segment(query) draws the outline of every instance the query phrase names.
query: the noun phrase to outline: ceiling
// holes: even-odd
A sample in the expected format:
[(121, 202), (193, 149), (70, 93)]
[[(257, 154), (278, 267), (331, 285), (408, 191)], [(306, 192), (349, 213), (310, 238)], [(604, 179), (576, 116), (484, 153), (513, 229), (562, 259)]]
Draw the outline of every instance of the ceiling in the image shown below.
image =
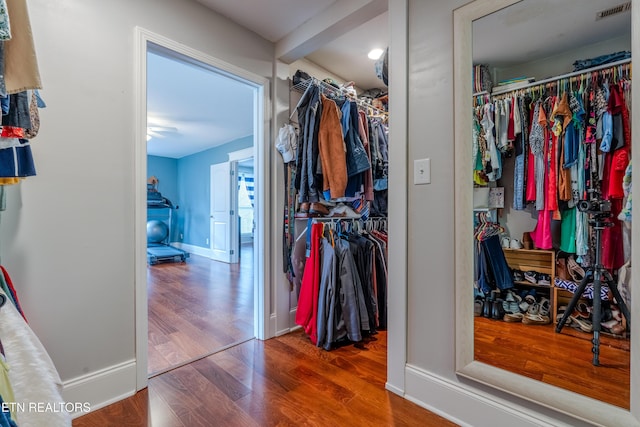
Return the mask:
[[(163, 126), (169, 129), (148, 141), (148, 154), (178, 158), (252, 134), (251, 116), (252, 90), (237, 82), (186, 64), (177, 63), (158, 55), (149, 58), (148, 97), (149, 125), (157, 127)], [(490, 63), (493, 67), (505, 67), (548, 57), (575, 47), (621, 36), (630, 33), (630, 13), (626, 12), (596, 21), (595, 16), (598, 11), (624, 4), (624, 0), (524, 0), (498, 12), (474, 22), (473, 41), (474, 63)], [(353, 81), (361, 88), (385, 87), (375, 74), (374, 61), (367, 59), (366, 54), (372, 47), (388, 47), (388, 13), (379, 6), (381, 0), (350, 2), (331, 0), (191, 0), (196, 1), (274, 43), (276, 50), (305, 29), (315, 27), (319, 19), (350, 4), (377, 3), (378, 7), (369, 14), (366, 22), (358, 21), (343, 31), (324, 32), (318, 39), (323, 43), (307, 43), (314, 47), (305, 51), (303, 57), (334, 74)], [(210, 101), (224, 98), (224, 103)]]

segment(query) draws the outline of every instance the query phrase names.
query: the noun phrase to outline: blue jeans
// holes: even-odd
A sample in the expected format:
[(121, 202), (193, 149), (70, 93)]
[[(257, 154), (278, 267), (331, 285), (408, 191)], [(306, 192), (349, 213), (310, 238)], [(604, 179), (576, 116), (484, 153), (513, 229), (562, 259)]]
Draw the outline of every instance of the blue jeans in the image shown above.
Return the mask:
[(31, 122), (29, 106), (29, 100), (27, 92), (23, 91), (9, 96), (9, 109), (8, 114), (2, 116), (2, 126), (9, 126), (18, 127), (24, 129), (31, 129)]
[(492, 272), (496, 287), (501, 290), (509, 289), (514, 287), (512, 276), (507, 263), (500, 243), (500, 239), (497, 234), (486, 239), (481, 242), (483, 251), (486, 257), (488, 266)]

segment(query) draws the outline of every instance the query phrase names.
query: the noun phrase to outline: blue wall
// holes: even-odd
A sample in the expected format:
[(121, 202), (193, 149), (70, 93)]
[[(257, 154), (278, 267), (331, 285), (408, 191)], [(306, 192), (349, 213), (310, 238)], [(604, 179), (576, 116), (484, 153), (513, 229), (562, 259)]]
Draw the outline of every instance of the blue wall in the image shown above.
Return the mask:
[(164, 197), (170, 199), (174, 206), (179, 208), (173, 210), (171, 241), (184, 243), (205, 248), (210, 247), (206, 242), (210, 235), (210, 165), (228, 161), (228, 153), (248, 148), (253, 146), (253, 136), (248, 136), (208, 150), (178, 159), (174, 159), (154, 156), (147, 156), (147, 177), (154, 175), (160, 180), (158, 188)]
[[(154, 176), (159, 180), (158, 189), (162, 195), (171, 201), (176, 207), (178, 198), (178, 189), (177, 185), (178, 177), (178, 160), (172, 158), (168, 158), (155, 156), (147, 156), (147, 178)], [(179, 232), (177, 229), (177, 218), (176, 209), (172, 213), (171, 236), (170, 242), (179, 241)], [(164, 209), (157, 209), (155, 210), (148, 210), (148, 218), (166, 220), (168, 217), (168, 210)]]
[(180, 209), (175, 211), (177, 220), (177, 230), (184, 235), (183, 242), (187, 244), (208, 248), (206, 241), (210, 236), (210, 165), (228, 161), (228, 153), (248, 148), (253, 146), (253, 136), (249, 136), (193, 155), (184, 157), (178, 160), (177, 186)]

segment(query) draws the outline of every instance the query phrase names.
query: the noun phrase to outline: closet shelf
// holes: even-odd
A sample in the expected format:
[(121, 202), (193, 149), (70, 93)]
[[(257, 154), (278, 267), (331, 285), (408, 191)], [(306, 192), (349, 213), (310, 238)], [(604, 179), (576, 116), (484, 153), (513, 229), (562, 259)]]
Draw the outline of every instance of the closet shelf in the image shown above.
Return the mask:
[(568, 79), (585, 75), (589, 75), (595, 72), (613, 68), (631, 63), (631, 58), (621, 60), (585, 69), (556, 76), (538, 81), (535, 81), (516, 89), (508, 89), (500, 90), (500, 87), (496, 88), (491, 92), (491, 96), (498, 96), (520, 91), (524, 91), (531, 88), (559, 81), (559, 80)]

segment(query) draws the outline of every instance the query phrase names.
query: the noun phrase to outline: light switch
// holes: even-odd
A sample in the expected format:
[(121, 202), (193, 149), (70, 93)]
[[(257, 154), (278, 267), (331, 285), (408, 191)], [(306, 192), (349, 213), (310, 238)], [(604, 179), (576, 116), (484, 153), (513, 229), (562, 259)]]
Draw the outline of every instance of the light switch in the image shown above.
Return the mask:
[(424, 159), (414, 159), (414, 185), (426, 184), (430, 184), (430, 158)]

